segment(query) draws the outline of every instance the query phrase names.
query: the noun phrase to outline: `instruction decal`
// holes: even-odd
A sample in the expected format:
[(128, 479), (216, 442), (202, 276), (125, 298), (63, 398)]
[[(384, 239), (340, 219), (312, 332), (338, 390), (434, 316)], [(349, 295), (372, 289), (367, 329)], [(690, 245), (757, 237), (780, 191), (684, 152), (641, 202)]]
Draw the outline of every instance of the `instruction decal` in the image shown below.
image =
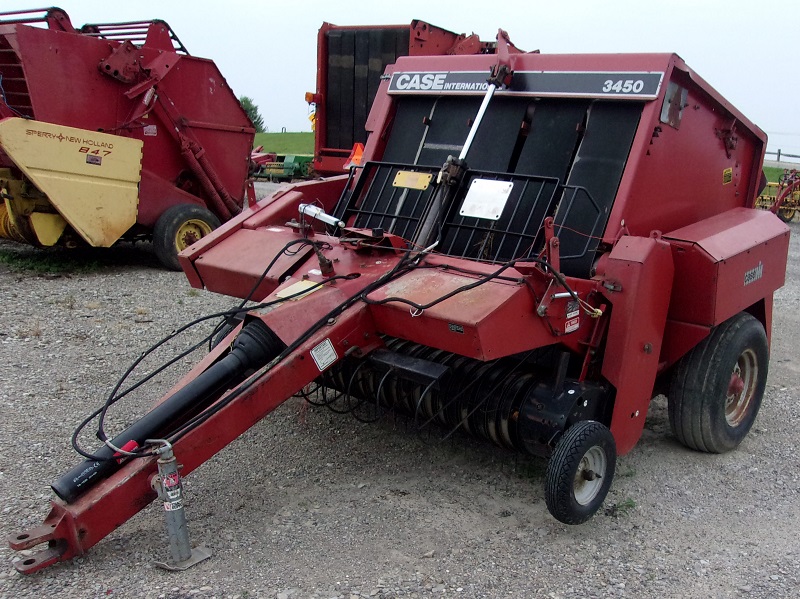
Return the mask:
[(733, 178), (733, 169), (729, 167), (723, 170), (723, 185), (726, 185), (731, 183)]
[(325, 340), (313, 348), (310, 353), (320, 373), (326, 369), (336, 361), (338, 357), (335, 349), (330, 339), (326, 338)]
[(566, 319), (570, 320), (580, 316), (580, 304), (576, 301), (572, 300), (567, 303), (566, 310)]
[(566, 321), (565, 324), (565, 333), (570, 333), (576, 330), (580, 327), (580, 318), (576, 317)]

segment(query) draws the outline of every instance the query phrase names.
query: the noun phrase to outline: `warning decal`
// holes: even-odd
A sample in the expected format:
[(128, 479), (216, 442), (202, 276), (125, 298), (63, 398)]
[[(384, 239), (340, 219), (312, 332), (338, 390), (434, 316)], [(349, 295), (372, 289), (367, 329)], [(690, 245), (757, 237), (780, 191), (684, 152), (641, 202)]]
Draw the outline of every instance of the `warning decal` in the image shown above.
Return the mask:
[(723, 185), (726, 185), (732, 182), (732, 168), (727, 168), (723, 170)]
[(580, 326), (580, 318), (578, 317), (569, 320), (565, 322), (565, 333), (569, 333), (577, 330)]
[(310, 353), (317, 367), (321, 372), (323, 371), (337, 360), (337, 353), (330, 339), (325, 339), (325, 340), (313, 348)]

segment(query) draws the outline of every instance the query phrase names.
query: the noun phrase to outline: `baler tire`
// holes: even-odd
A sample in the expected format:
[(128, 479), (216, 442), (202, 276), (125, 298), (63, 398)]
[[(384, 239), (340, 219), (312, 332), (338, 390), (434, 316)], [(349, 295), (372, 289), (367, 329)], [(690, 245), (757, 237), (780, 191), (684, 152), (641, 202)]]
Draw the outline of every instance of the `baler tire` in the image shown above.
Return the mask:
[(672, 377), (668, 398), (668, 412), (672, 432), (682, 444), (692, 449), (710, 453), (723, 453), (735, 449), (747, 435), (757, 416), (766, 386), (769, 352), (767, 337), (763, 325), (752, 315), (742, 312), (722, 323), (712, 330), (711, 334), (680, 360)]
[(181, 270), (177, 254), (181, 251), (220, 226), (220, 220), (208, 210), (200, 206), (192, 204), (179, 204), (169, 208), (159, 217), (153, 230), (153, 248), (158, 259), (168, 269), (177, 271)]
[(783, 208), (778, 209), (777, 216), (785, 223), (789, 223), (793, 220), (796, 213), (796, 208)]
[(599, 422), (586, 420), (579, 422), (568, 428), (556, 445), (547, 467), (545, 483), (545, 501), (550, 514), (562, 523), (571, 525), (580, 524), (590, 519), (600, 507), (605, 499), (612, 482), (616, 463), (616, 446), (613, 436), (608, 428)]

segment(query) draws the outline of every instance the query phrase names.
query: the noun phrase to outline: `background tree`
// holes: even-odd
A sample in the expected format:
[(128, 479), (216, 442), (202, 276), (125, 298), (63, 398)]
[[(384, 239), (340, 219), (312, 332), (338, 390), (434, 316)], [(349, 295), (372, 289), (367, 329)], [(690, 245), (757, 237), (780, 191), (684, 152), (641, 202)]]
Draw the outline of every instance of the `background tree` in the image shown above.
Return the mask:
[(257, 133), (261, 133), (265, 132), (265, 127), (263, 118), (260, 114), (258, 107), (250, 97), (242, 96), (239, 99), (242, 106), (255, 127)]

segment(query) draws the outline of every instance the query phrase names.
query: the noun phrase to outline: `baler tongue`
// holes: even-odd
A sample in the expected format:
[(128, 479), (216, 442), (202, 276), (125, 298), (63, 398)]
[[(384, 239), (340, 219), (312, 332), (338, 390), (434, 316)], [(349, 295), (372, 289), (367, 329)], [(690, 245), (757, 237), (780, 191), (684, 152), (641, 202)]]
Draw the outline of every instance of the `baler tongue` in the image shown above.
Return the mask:
[(145, 445), (147, 440), (173, 435), (176, 424), (186, 420), (186, 414), (203, 408), (224, 389), (229, 389), (241, 380), (246, 371), (260, 369), (277, 356), (285, 346), (260, 320), (254, 320), (241, 330), (228, 354), (175, 393), (160, 403), (142, 418), (94, 453), (95, 458), (85, 460), (63, 475), (50, 486), (54, 492), (67, 503), (72, 503), (101, 479), (118, 470), (125, 456)]
[[(181, 467), (181, 476), (186, 476), (320, 374), (315, 361), (330, 360), (331, 351), (335, 355), (338, 347), (360, 347), (371, 350), (379, 341), (362, 306), (339, 314), (335, 320), (296, 343), (286, 357), (273, 363), (266, 373), (257, 374), (241, 382), (248, 373), (259, 369), (280, 355), (286, 346), (258, 319), (252, 319), (238, 332), (230, 350), (224, 343), (217, 346), (186, 378), (189, 382), (167, 397), (140, 420), (97, 452), (98, 460), (86, 460), (56, 481), (52, 486), (61, 499), (52, 501), (50, 513), (42, 526), (8, 536), (9, 545), (16, 550), (32, 549), (46, 542), (45, 548), (13, 564), (19, 572), (28, 574), (83, 553), (156, 498), (152, 481), (156, 474), (156, 459), (144, 442), (159, 433), (169, 437)], [(115, 449), (133, 439), (143, 455), (128, 460)], [(205, 408), (184, 427), (187, 412), (194, 414), (198, 408)], [(269, 388), (269, 394), (262, 393), (265, 386)]]

